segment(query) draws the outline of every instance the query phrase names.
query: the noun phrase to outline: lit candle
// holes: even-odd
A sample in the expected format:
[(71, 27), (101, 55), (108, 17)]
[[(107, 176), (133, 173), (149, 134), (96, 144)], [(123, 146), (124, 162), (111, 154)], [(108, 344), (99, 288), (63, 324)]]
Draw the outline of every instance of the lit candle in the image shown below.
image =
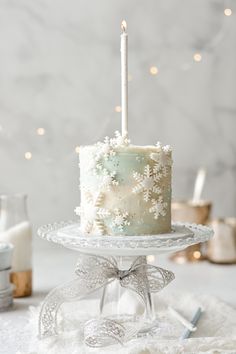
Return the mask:
[(121, 38), (121, 104), (122, 110), (121, 108), (122, 120), (122, 135), (123, 137), (128, 136), (128, 35), (126, 31), (127, 30), (127, 26), (126, 21), (123, 20), (121, 24), (121, 31), (122, 29)]

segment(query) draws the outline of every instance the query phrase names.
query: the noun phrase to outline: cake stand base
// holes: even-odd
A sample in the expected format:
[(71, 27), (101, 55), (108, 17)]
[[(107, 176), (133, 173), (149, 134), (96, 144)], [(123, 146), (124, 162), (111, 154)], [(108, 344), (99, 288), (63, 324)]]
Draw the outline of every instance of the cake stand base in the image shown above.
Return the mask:
[[(118, 318), (124, 318), (124, 314), (127, 310), (127, 303), (124, 304), (124, 300), (128, 291), (129, 296), (128, 298), (131, 303), (139, 301), (137, 292), (130, 292), (126, 287), (122, 287), (118, 278), (115, 281), (105, 286), (104, 285), (102, 296), (100, 302), (100, 313), (102, 317), (112, 316), (114, 319), (114, 315)], [(152, 323), (155, 318), (155, 311), (152, 300), (152, 295), (149, 288), (149, 284), (147, 283), (144, 288), (146, 301), (143, 305), (142, 314), (143, 312), (143, 320), (149, 324)], [(119, 256), (114, 258), (116, 258), (116, 262), (119, 270), (124, 272), (128, 271), (137, 260), (138, 262), (138, 257), (134, 256)], [(130, 313), (126, 315), (130, 322), (131, 317), (136, 318), (138, 314), (134, 313)], [(142, 259), (143, 264), (147, 264), (147, 257), (143, 256)], [(167, 273), (169, 275), (171, 274), (173, 279), (174, 279), (173, 273)], [(148, 275), (144, 274), (144, 278)], [(146, 280), (148, 283), (148, 278)]]

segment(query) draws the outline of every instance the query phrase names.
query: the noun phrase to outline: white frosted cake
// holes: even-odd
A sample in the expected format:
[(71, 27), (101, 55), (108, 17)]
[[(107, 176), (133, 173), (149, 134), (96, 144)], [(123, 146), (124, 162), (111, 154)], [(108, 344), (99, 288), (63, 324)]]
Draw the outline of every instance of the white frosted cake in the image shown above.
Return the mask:
[(171, 229), (171, 177), (172, 155), (170, 146), (163, 146), (159, 143), (155, 146), (139, 146), (131, 145), (126, 137), (125, 139), (117, 132), (114, 139), (105, 138), (104, 142), (95, 144), (90, 146), (81, 146), (79, 154), (80, 158), (80, 173), (81, 205), (75, 209), (76, 214), (80, 216), (81, 223), (81, 227), (84, 233), (93, 235), (97, 234), (108, 235), (149, 235), (169, 232)]

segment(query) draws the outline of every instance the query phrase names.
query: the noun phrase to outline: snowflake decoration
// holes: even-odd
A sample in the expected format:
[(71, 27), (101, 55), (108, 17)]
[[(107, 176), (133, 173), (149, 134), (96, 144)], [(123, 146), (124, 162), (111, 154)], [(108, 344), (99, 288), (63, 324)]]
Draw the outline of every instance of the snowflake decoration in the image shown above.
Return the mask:
[(161, 193), (161, 188), (157, 186), (158, 181), (160, 180), (160, 176), (159, 174), (155, 174), (149, 164), (144, 167), (144, 173), (142, 174), (135, 172), (133, 174), (134, 179), (138, 182), (136, 186), (132, 189), (133, 193), (139, 193), (143, 192), (144, 200), (145, 201), (147, 202), (151, 197), (152, 192), (157, 194)]
[(100, 176), (101, 180), (101, 188), (106, 190), (109, 191), (110, 191), (112, 186), (116, 186), (120, 183), (116, 180), (116, 172), (114, 172), (114, 171), (110, 173), (107, 169), (103, 169), (103, 175)]
[(121, 210), (117, 209), (115, 209), (114, 212), (114, 217), (111, 226), (113, 228), (118, 228), (121, 233), (124, 229), (124, 227), (130, 225), (130, 222), (128, 220), (129, 215), (128, 212), (122, 212)]
[(111, 143), (111, 139), (108, 138), (110, 137), (105, 137), (104, 142), (99, 142), (95, 145), (98, 147), (98, 150), (96, 154), (95, 159), (97, 162), (102, 158), (104, 158), (106, 160), (107, 160), (111, 157), (116, 155), (116, 152), (115, 152)]
[(163, 151), (166, 152), (171, 152), (172, 150), (172, 149), (170, 145), (166, 145), (162, 147)]
[(156, 146), (159, 152), (162, 150), (162, 143), (158, 141), (156, 144)]
[(172, 163), (172, 159), (170, 153), (171, 149), (169, 145), (162, 147), (160, 143), (157, 143), (157, 147), (160, 148), (160, 151), (153, 153), (150, 154), (150, 158), (155, 161), (154, 167), (153, 169), (154, 173), (158, 173), (158, 172), (164, 176), (167, 176), (169, 168), (171, 167)]
[[(122, 136), (117, 130), (115, 133), (115, 138), (113, 138), (105, 137), (104, 141), (102, 142), (98, 142), (96, 145), (97, 149), (96, 154), (92, 157), (90, 163), (89, 161), (87, 169), (88, 171), (93, 170), (94, 174), (98, 176), (100, 172), (104, 171), (105, 169), (104, 170), (103, 160), (108, 160), (112, 157), (116, 155), (115, 147), (116, 148), (120, 146), (125, 146), (129, 145), (130, 141), (127, 137), (128, 136)], [(112, 181), (114, 182), (114, 177), (113, 172), (109, 175), (112, 177)], [(108, 180), (108, 174), (105, 174), (105, 175)], [(111, 184), (109, 185), (113, 184), (115, 183), (109, 183)]]
[[(118, 183), (115, 179), (115, 174), (114, 172), (110, 173), (104, 168), (103, 162), (104, 160), (108, 160), (112, 157), (116, 155), (116, 152), (112, 143), (111, 144), (111, 140), (109, 137), (105, 137), (104, 142), (98, 142), (96, 145), (97, 149), (96, 153), (88, 164), (88, 170), (92, 170), (96, 176), (98, 176), (102, 178), (105, 186), (108, 185), (109, 187)], [(102, 173), (105, 176), (101, 176)]]
[(104, 194), (100, 192), (94, 197), (93, 196), (89, 191), (85, 191), (85, 197), (87, 204), (82, 207), (76, 207), (75, 210), (76, 215), (82, 216), (85, 220), (84, 226), (83, 229), (84, 232), (89, 233), (92, 231), (93, 227), (97, 230), (99, 234), (105, 234), (106, 229), (105, 228), (104, 220), (111, 215), (110, 214), (109, 210), (102, 208), (103, 198), (104, 198)]
[(153, 199), (151, 200), (152, 206), (149, 210), (150, 213), (154, 213), (154, 218), (157, 219), (160, 217), (158, 216), (164, 216), (166, 215), (167, 203), (165, 202), (163, 202), (163, 197), (160, 196), (157, 200), (155, 199)]
[(130, 143), (130, 141), (127, 136), (128, 135), (122, 136), (119, 131), (116, 131), (115, 134), (115, 138), (111, 139), (110, 140), (110, 144), (115, 147), (124, 146), (128, 146)]

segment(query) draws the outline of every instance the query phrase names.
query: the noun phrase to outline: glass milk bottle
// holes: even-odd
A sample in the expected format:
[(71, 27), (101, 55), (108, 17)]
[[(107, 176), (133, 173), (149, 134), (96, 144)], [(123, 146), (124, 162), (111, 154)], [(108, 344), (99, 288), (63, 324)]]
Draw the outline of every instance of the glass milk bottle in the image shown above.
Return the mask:
[(27, 210), (27, 195), (17, 194), (15, 195), (0, 195), (0, 242), (12, 243), (14, 245), (14, 249), (12, 262), (11, 281), (15, 286), (14, 297), (22, 297), (31, 295), (32, 291), (32, 232), (31, 225), (28, 219)]

